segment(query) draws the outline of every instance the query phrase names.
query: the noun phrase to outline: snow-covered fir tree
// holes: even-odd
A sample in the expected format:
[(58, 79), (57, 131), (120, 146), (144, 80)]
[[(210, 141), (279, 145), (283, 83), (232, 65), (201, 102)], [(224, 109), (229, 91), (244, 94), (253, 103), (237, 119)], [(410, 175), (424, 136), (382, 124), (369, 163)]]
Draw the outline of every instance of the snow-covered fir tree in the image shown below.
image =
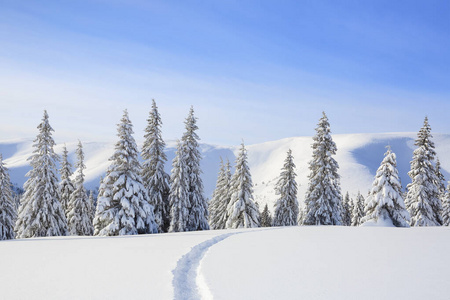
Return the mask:
[(84, 184), (84, 175), (83, 171), (86, 167), (84, 163), (84, 155), (81, 142), (79, 141), (76, 153), (78, 161), (76, 165), (77, 173), (75, 180), (75, 190), (71, 193), (68, 208), (68, 212), (67, 216), (68, 222), (68, 228), (70, 235), (81, 236), (92, 236), (94, 231), (92, 220), (93, 215), (92, 206), (89, 200)]
[(33, 143), (34, 150), (32, 156), (29, 158), (32, 169), (27, 173), (28, 180), (24, 183), (24, 194), (22, 198), (15, 229), (18, 238), (23, 238), (49, 236), (63, 236), (67, 234), (67, 222), (65, 213), (59, 200), (59, 190), (56, 166), (57, 156), (53, 149), (55, 144), (51, 134), (53, 130), (49, 123), (49, 116), (45, 110), (42, 122), (38, 125), (39, 133)]
[(310, 174), (308, 187), (305, 198), (306, 209), (304, 223), (306, 225), (342, 225), (341, 215), (342, 199), (338, 171), (339, 165), (332, 156), (335, 155), (337, 150), (336, 145), (332, 139), (330, 132), (330, 125), (327, 117), (324, 112), (316, 129), (316, 134), (313, 138), (314, 142), (312, 146), (313, 152), (313, 158), (309, 164)]
[(437, 185), (439, 193), (439, 199), (443, 199), (445, 191), (445, 178), (441, 170), (441, 165), (439, 159), (437, 158), (436, 160), (435, 171), (437, 179), (436, 185)]
[(297, 199), (297, 184), (295, 180), (296, 175), (295, 170), (295, 165), (293, 161), (292, 151), (289, 149), (279, 178), (275, 188), (275, 192), (279, 197), (275, 204), (275, 208), (273, 220), (273, 226), (293, 226), (297, 225), (299, 206)]
[(411, 226), (437, 226), (442, 225), (441, 208), (441, 201), (439, 198), (439, 188), (438, 184), (440, 180), (437, 175), (435, 167), (433, 164), (436, 154), (434, 144), (432, 141), (431, 128), (428, 122), (428, 118), (425, 118), (424, 124), (418, 133), (418, 137), (415, 142), (416, 148), (413, 153), (413, 159), (411, 162), (411, 171), (407, 174), (411, 177), (412, 181), (407, 187), (407, 191), (406, 206), (411, 216)]
[[(267, 203), (264, 207), (263, 211), (262, 211), (260, 219), (261, 227), (271, 227), (274, 222), (273, 221), (268, 208), (268, 207)], [(273, 225), (276, 226), (285, 226), (283, 225)]]
[(198, 142), (199, 138), (196, 132), (198, 130), (197, 119), (194, 115), (193, 107), (191, 107), (188, 116), (185, 121), (185, 131), (181, 139), (182, 152), (184, 156), (185, 165), (186, 165), (188, 200), (189, 198), (189, 217), (187, 227), (187, 231), (205, 230), (209, 230), (208, 217), (208, 204), (204, 196), (202, 180), (200, 176), (202, 172), (200, 167), (201, 155)]
[(71, 195), (75, 189), (74, 185), (70, 178), (73, 174), (71, 168), (72, 167), (68, 160), (68, 152), (66, 147), (64, 144), (63, 150), (61, 166), (60, 170), (61, 180), (59, 185), (60, 197), (60, 201), (63, 208), (67, 218), (68, 210), (68, 206), (69, 200)]
[(129, 118), (127, 110), (125, 110), (121, 121), (118, 125), (118, 134), (119, 139), (115, 146), (115, 151), (110, 160), (111, 164), (100, 186), (96, 212), (94, 220), (94, 234), (104, 236), (127, 235), (147, 233), (157, 233), (158, 229), (153, 212), (154, 208), (148, 201), (148, 195), (143, 183), (141, 175), (141, 168), (138, 158), (138, 152), (136, 143), (132, 135), (133, 133), (132, 124)]
[(13, 193), (11, 187), (9, 172), (5, 166), (3, 160), (1, 153), (0, 156), (0, 240), (6, 240), (15, 238), (14, 226), (16, 221), (17, 215), (16, 207), (14, 202)]
[(347, 192), (342, 202), (342, 206), (341, 210), (342, 216), (342, 225), (347, 226), (351, 226), (352, 215), (352, 211), (351, 200), (348, 192)]
[(144, 160), (142, 167), (142, 177), (149, 196), (149, 201), (154, 207), (154, 211), (156, 223), (158, 224), (159, 232), (167, 232), (170, 226), (170, 207), (168, 198), (169, 198), (170, 187), (169, 185), (170, 177), (164, 170), (164, 165), (167, 160), (166, 154), (164, 153), (165, 143), (162, 138), (161, 129), (162, 121), (158, 109), (154, 100), (152, 100), (152, 109), (150, 112), (144, 138), (145, 138), (142, 150), (142, 157)]
[(182, 232), (187, 231), (189, 216), (189, 209), (188, 184), (188, 176), (184, 152), (180, 141), (178, 141), (176, 154), (172, 164), (171, 180), (169, 197), (171, 220), (169, 232)]
[(299, 207), (299, 213), (297, 222), (297, 226), (298, 224), (299, 226), (304, 224), (304, 220), (305, 212), (303, 208), (301, 207)]
[(94, 196), (92, 189), (89, 193), (89, 196), (88, 201), (91, 207), (91, 214), (89, 215), (90, 221), (93, 225), (93, 220), (95, 216), (96, 206), (96, 205), (95, 201)]
[(442, 204), (442, 215), (443, 225), (446, 226), (450, 226), (450, 181), (447, 185), (447, 187), (443, 197)]
[(391, 150), (389, 146), (388, 149), (382, 162), (376, 173), (370, 194), (366, 202), (365, 213), (365, 217), (362, 218), (361, 223), (364, 223), (369, 221), (386, 223), (391, 221), (393, 225), (397, 227), (409, 227), (410, 216), (404, 205), (404, 201), (402, 197), (401, 184), (398, 174), (396, 159), (396, 155)]
[(231, 197), (230, 202), (228, 205), (227, 210), (228, 218), (226, 224), (226, 228), (251, 228), (260, 226), (260, 217), (258, 208), (253, 199), (253, 186), (250, 172), (247, 160), (247, 152), (243, 142), (235, 164), (235, 172), (232, 177), (230, 185)]
[(364, 198), (358, 190), (358, 193), (356, 199), (354, 200), (352, 214), (352, 221), (351, 226), (357, 226), (361, 225), (361, 219), (365, 216), (364, 212), (365, 208), (365, 200)]
[(231, 167), (228, 161), (225, 165), (221, 157), (220, 168), (216, 185), (216, 189), (214, 190), (212, 198), (209, 205), (209, 214), (210, 225), (211, 229), (225, 229), (226, 222), (227, 218), (227, 207), (230, 200), (230, 191), (231, 171)]

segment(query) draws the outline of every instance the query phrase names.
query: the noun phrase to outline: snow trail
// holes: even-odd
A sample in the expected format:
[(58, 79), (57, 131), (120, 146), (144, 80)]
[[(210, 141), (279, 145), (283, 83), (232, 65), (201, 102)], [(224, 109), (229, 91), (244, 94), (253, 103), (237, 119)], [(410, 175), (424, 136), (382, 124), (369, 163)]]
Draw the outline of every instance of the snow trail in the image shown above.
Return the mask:
[(206, 253), (210, 247), (231, 236), (243, 232), (234, 232), (221, 235), (210, 239), (195, 246), (178, 261), (176, 267), (172, 272), (174, 275), (172, 283), (174, 287), (174, 300), (181, 299), (185, 300), (194, 299), (206, 299), (211, 298), (211, 293), (208, 288), (204, 279), (199, 272), (200, 263)]

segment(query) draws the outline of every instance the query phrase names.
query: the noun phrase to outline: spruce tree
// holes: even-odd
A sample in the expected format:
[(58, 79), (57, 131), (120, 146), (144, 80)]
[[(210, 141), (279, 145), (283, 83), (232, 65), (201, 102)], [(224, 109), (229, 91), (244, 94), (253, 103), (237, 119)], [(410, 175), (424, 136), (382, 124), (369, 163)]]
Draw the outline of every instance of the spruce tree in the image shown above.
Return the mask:
[(96, 206), (95, 200), (94, 197), (92, 189), (89, 193), (89, 196), (88, 201), (91, 207), (90, 212), (89, 219), (90, 217), (90, 221), (93, 225), (93, 220), (95, 216)]
[(15, 239), (14, 225), (17, 217), (17, 213), (12, 191), (9, 173), (3, 162), (2, 156), (0, 153), (0, 240)]
[(60, 197), (60, 201), (65, 213), (66, 217), (68, 216), (68, 205), (71, 195), (75, 189), (74, 185), (70, 178), (72, 176), (71, 165), (68, 160), (68, 152), (65, 144), (63, 148), (62, 161), (60, 170), (61, 180), (59, 185)]
[(357, 226), (361, 225), (361, 219), (365, 216), (364, 212), (365, 208), (365, 200), (364, 198), (358, 190), (358, 192), (357, 196), (353, 204), (352, 217), (352, 221), (351, 226)]
[(242, 144), (240, 151), (235, 164), (235, 172), (232, 177), (230, 185), (231, 198), (227, 208), (228, 218), (226, 224), (226, 228), (251, 228), (260, 226), (260, 217), (258, 208), (253, 199), (253, 186), (250, 172), (247, 160), (247, 152), (243, 143)]
[(170, 177), (164, 170), (164, 165), (167, 160), (166, 154), (164, 153), (165, 143), (162, 138), (161, 132), (160, 128), (162, 124), (161, 118), (154, 100), (152, 100), (152, 109), (149, 115), (148, 122), (145, 132), (145, 139), (142, 150), (142, 157), (144, 160), (142, 167), (142, 177), (149, 196), (149, 201), (154, 207), (154, 211), (156, 223), (158, 224), (159, 232), (167, 232), (170, 226), (170, 207), (168, 198), (169, 198), (170, 187), (169, 185)]
[(70, 235), (83, 236), (92, 236), (94, 231), (92, 220), (93, 213), (92, 209), (92, 205), (88, 197), (87, 192), (84, 186), (84, 175), (83, 171), (86, 167), (84, 163), (84, 155), (81, 142), (79, 141), (76, 152), (78, 160), (76, 166), (78, 172), (75, 181), (75, 189), (70, 196), (68, 207), (68, 212), (67, 216), (68, 220), (68, 227)]
[(187, 231), (189, 216), (189, 209), (188, 184), (188, 174), (183, 150), (180, 140), (177, 143), (177, 149), (175, 157), (172, 163), (171, 181), (170, 187), (169, 200), (171, 209), (170, 212), (171, 220), (169, 232), (182, 232)]
[(189, 203), (189, 217), (187, 227), (187, 231), (205, 230), (209, 230), (208, 217), (208, 204), (203, 192), (203, 183), (200, 176), (202, 172), (200, 167), (201, 155), (198, 142), (199, 138), (196, 132), (198, 130), (198, 126), (196, 125), (197, 119), (194, 115), (193, 107), (191, 107), (188, 116), (185, 121), (185, 128), (186, 130), (181, 139), (182, 149), (186, 166), (188, 195)]
[(231, 176), (229, 162), (226, 166), (223, 162), (222, 157), (220, 160), (220, 168), (216, 184), (216, 187), (213, 193), (211, 200), (209, 204), (209, 221), (211, 229), (224, 229), (225, 225), (224, 220), (226, 220), (226, 208), (228, 204), (229, 200), (229, 192), (230, 182)]
[(342, 203), (342, 225), (347, 226), (351, 226), (352, 214), (351, 200), (348, 192), (347, 192)]
[(442, 210), (442, 215), (443, 225), (446, 226), (450, 226), (450, 181), (447, 186), (446, 190), (443, 197)]
[(275, 209), (273, 221), (273, 226), (293, 226), (297, 225), (299, 206), (297, 199), (297, 184), (295, 180), (296, 175), (295, 170), (295, 165), (293, 161), (292, 151), (289, 149), (279, 178), (275, 188), (276, 193), (279, 197), (275, 204)]
[[(261, 227), (271, 227), (273, 223), (273, 221), (268, 208), (268, 205), (266, 204), (261, 214), (261, 219), (260, 224), (261, 222)], [(274, 223), (274, 226), (285, 226), (283, 225), (275, 225)]]
[(412, 181), (407, 187), (408, 191), (406, 201), (407, 208), (411, 216), (411, 226), (437, 226), (442, 225), (441, 208), (441, 202), (439, 198), (439, 188), (438, 184), (440, 180), (437, 175), (435, 167), (433, 164), (436, 154), (434, 148), (434, 144), (431, 140), (431, 128), (428, 123), (428, 118), (425, 118), (424, 124), (418, 134), (418, 137), (415, 142), (416, 148), (413, 153), (413, 159), (411, 162), (411, 171), (407, 174), (411, 177)]
[(304, 224), (304, 220), (305, 212), (303, 208), (301, 207), (299, 207), (299, 213), (298, 217), (297, 224), (300, 226)]
[(445, 191), (445, 178), (441, 171), (441, 165), (439, 159), (437, 158), (436, 160), (435, 171), (437, 179), (436, 186), (437, 184), (439, 195), (439, 199), (443, 199), (443, 198)]
[(32, 168), (27, 174), (28, 179), (24, 185), (25, 192), (22, 198), (15, 229), (18, 238), (40, 237), (47, 236), (65, 236), (67, 233), (67, 220), (63, 209), (59, 200), (59, 192), (56, 165), (58, 157), (54, 151), (54, 147), (55, 143), (52, 137), (52, 128), (49, 123), (49, 118), (46, 110), (44, 114), (42, 122), (38, 125), (39, 133), (33, 143), (34, 150), (32, 155), (29, 159)]
[(337, 150), (336, 145), (332, 139), (330, 132), (330, 125), (327, 117), (324, 112), (316, 129), (316, 134), (313, 138), (314, 142), (312, 146), (313, 152), (313, 158), (309, 165), (310, 172), (308, 188), (305, 196), (306, 212), (304, 223), (306, 225), (342, 225), (341, 213), (342, 199), (339, 180), (338, 169), (338, 164), (332, 156), (335, 155)]
[(148, 201), (148, 195), (143, 183), (141, 175), (141, 168), (138, 158), (138, 152), (136, 143), (132, 135), (133, 133), (132, 124), (129, 119), (127, 110), (125, 110), (121, 121), (117, 126), (119, 139), (115, 146), (115, 151), (110, 160), (111, 164), (100, 186), (96, 212), (94, 220), (95, 235), (107, 236), (140, 234), (149, 233), (157, 233), (158, 229), (153, 212), (153, 207)]
[(365, 215), (361, 221), (362, 223), (370, 221), (378, 222), (380, 220), (390, 220), (395, 227), (409, 227), (409, 221), (410, 217), (405, 207), (404, 202), (402, 197), (401, 184), (398, 174), (396, 159), (396, 155), (391, 150), (389, 146), (388, 149), (382, 162), (376, 173), (375, 179), (373, 183), (371, 191), (366, 202)]

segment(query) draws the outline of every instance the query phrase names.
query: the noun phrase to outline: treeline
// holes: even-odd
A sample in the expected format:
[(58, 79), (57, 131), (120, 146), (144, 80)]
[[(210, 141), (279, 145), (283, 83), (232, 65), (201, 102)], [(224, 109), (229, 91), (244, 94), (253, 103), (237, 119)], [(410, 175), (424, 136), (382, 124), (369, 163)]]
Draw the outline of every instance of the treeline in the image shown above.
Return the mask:
[[(140, 153), (133, 137), (133, 127), (126, 110), (117, 127), (117, 140), (114, 153), (109, 159), (110, 165), (101, 181), (97, 200), (84, 189), (84, 157), (82, 142), (78, 143), (75, 181), (71, 180), (72, 172), (66, 147), (63, 152), (59, 180), (57, 176), (56, 162), (60, 159), (53, 149), (55, 145), (47, 111), (38, 127), (39, 132), (33, 144), (34, 151), (29, 159), (31, 167), (19, 201), (14, 197), (8, 171), (0, 157), (0, 239), (74, 235), (86, 236), (93, 235), (107, 236), (237, 228), (247, 228), (264, 226), (333, 225), (359, 226), (364, 223), (400, 226), (431, 226), (450, 225), (450, 186), (446, 188), (432, 140), (431, 130), (426, 117), (423, 127), (419, 132), (409, 174), (412, 180), (404, 194), (398, 174), (395, 154), (388, 148), (366, 200), (360, 193), (354, 201), (347, 195), (342, 198), (338, 164), (333, 157), (338, 149), (331, 136), (330, 125), (324, 112), (318, 124), (312, 145), (313, 157), (309, 164), (309, 182), (303, 205), (298, 203), (295, 167), (292, 151), (288, 151), (275, 188), (277, 197), (272, 218), (267, 205), (261, 212), (253, 197), (253, 186), (245, 147), (243, 143), (234, 165), (234, 175), (230, 162), (221, 162), (216, 188), (209, 203), (204, 195), (201, 175), (197, 120), (192, 106), (185, 121), (185, 132), (178, 142), (170, 176), (163, 169), (168, 160), (164, 152), (165, 145), (161, 132), (162, 121), (154, 100), (144, 135), (144, 143)], [(142, 165), (138, 159), (139, 154), (143, 159)]]

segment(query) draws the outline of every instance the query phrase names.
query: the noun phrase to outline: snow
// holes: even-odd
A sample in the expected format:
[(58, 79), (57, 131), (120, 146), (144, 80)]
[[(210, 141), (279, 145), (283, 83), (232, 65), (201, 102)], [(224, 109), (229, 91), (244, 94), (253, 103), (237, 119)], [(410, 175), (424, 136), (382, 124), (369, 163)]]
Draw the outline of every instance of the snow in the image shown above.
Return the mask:
[(305, 226), (258, 229), (221, 230), (115, 237), (57, 237), (4, 241), (0, 242), (0, 257), (3, 257), (0, 278), (3, 299), (124, 299), (128, 298), (167, 299), (435, 299), (447, 299), (450, 294), (449, 274), (450, 227), (404, 228)]

